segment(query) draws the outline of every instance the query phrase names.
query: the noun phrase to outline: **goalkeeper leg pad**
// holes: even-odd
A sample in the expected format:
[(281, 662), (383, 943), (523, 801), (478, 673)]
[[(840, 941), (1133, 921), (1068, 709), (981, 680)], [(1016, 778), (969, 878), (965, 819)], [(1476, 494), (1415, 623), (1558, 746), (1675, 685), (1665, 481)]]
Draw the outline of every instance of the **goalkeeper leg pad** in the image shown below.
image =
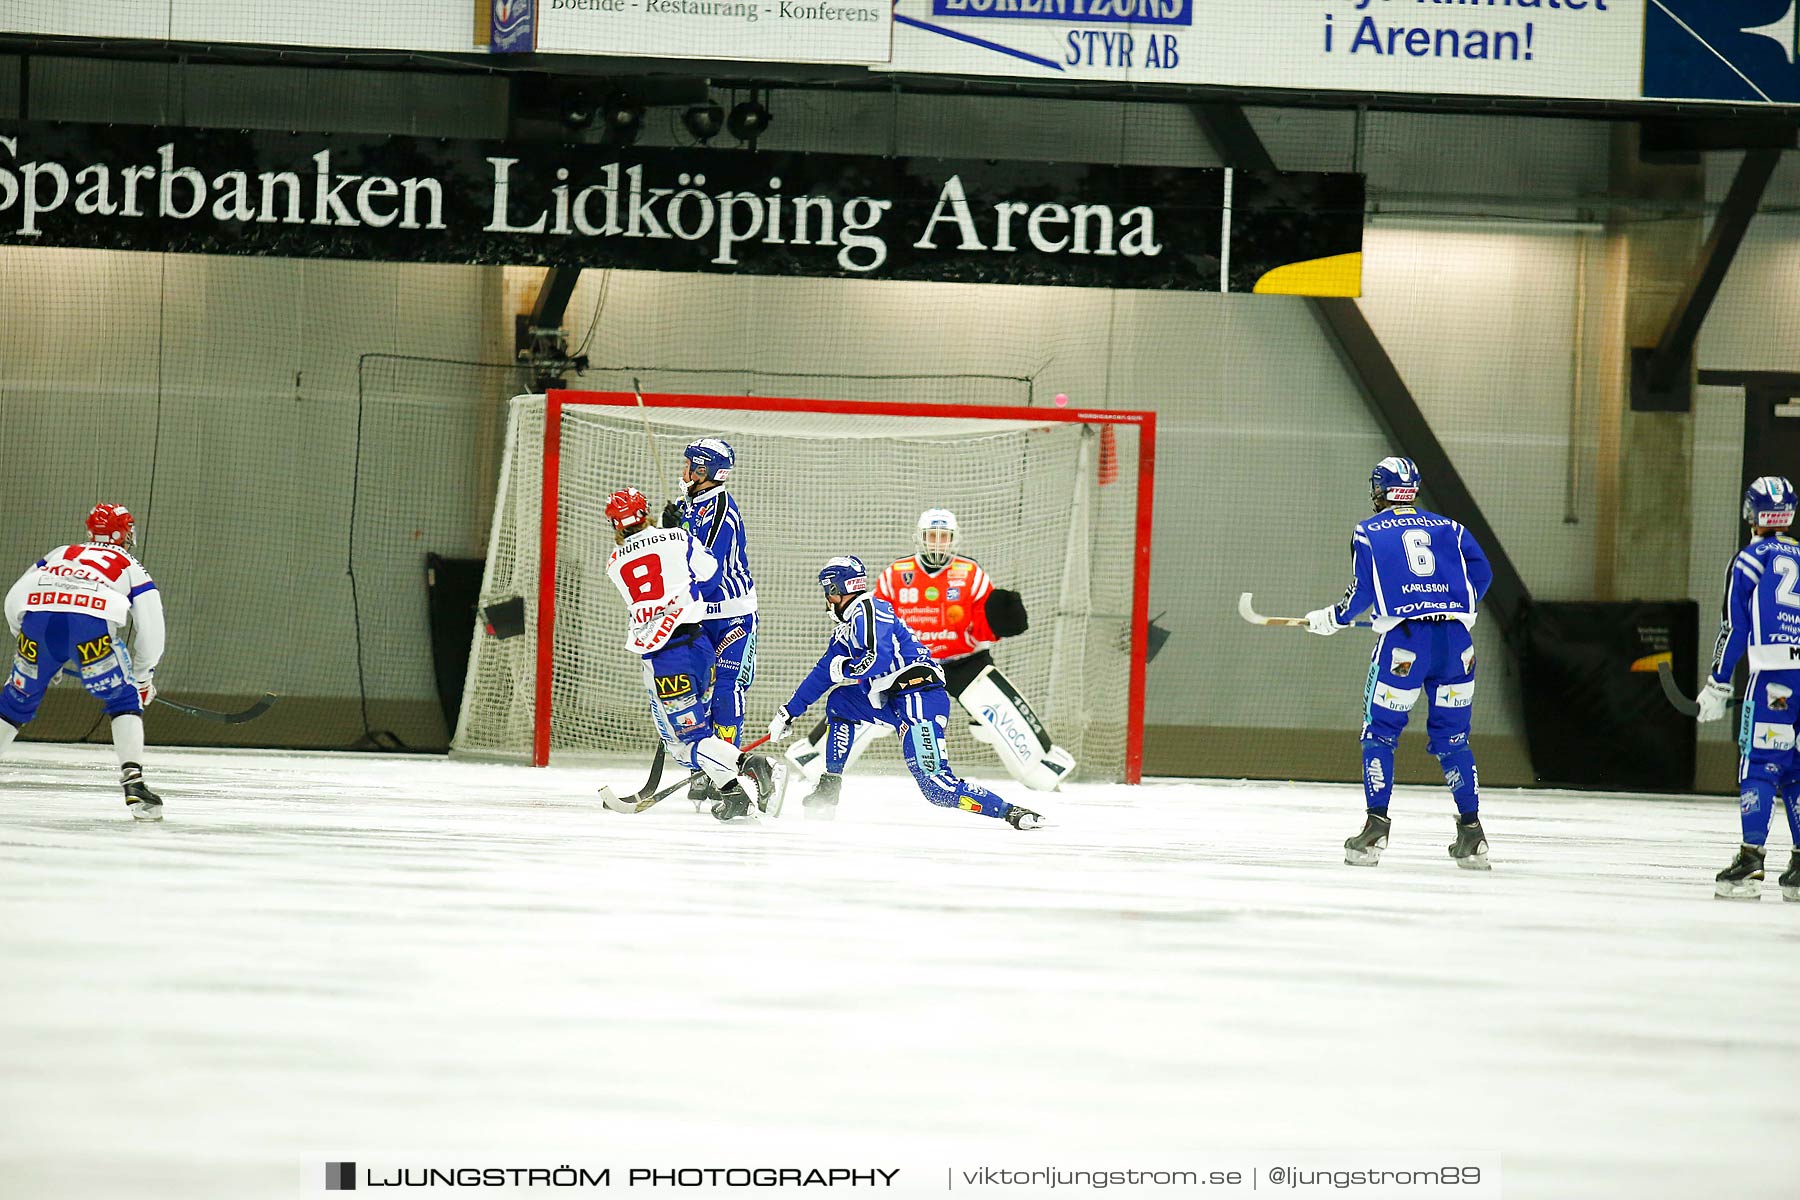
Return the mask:
[(986, 667), (956, 698), (974, 722), (983, 727), (978, 739), (990, 745), (1009, 774), (1027, 787), (1040, 791), (1054, 791), (1072, 772), (1076, 762), (1064, 748), (1054, 745), (1030, 705), (995, 667)]

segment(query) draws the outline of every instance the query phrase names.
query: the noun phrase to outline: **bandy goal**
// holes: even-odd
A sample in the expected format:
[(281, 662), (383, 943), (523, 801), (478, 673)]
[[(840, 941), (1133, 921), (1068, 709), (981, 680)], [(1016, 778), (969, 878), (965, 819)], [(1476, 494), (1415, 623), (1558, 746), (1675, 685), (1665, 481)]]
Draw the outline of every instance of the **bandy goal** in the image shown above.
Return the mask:
[[(1030, 629), (993, 647), (994, 660), (1037, 711), (1051, 737), (1076, 756), (1078, 778), (1138, 781), (1141, 769), (1155, 418), (1150, 412), (563, 391), (513, 399), (482, 587), (482, 606), (523, 599), (524, 632), (502, 640), (477, 624), (453, 751), (547, 764), (554, 752), (650, 751), (656, 743), (637, 658), (624, 648), (626, 611), (604, 568), (614, 542), (603, 509), (609, 493), (633, 485), (651, 497), (653, 514), (680, 491), (681, 450), (697, 437), (722, 437), (734, 447), (736, 465), (727, 484), (742, 510), (759, 601), (759, 624), (746, 721), (754, 729), (785, 700), (825, 647), (832, 623), (816, 582), (817, 569), (832, 555), (856, 554), (873, 574), (915, 550), (915, 522), (924, 508), (949, 507), (960, 520), (957, 552), (978, 561), (997, 585), (1022, 593)], [(950, 753), (959, 770), (979, 778), (1003, 775), (991, 752), (968, 736), (953, 707)], [(881, 739), (870, 755), (894, 754), (892, 739)]]

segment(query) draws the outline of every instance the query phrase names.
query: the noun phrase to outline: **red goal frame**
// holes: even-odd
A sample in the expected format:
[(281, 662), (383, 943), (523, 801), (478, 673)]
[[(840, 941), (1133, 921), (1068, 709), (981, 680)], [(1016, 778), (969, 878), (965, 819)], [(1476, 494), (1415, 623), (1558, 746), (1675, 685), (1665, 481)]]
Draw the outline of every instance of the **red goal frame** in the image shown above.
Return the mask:
[(1153, 518), (1156, 414), (1151, 411), (846, 401), (786, 398), (583, 391), (552, 389), (546, 393), (542, 482), (532, 765), (549, 765), (555, 608), (556, 552), (559, 520), (561, 435), (564, 409), (570, 406), (673, 408), (833, 414), (1016, 420), (1037, 424), (1066, 423), (1133, 426), (1139, 429), (1131, 623), (1132, 649), (1128, 693), (1125, 782), (1135, 784), (1141, 781), (1151, 535)]

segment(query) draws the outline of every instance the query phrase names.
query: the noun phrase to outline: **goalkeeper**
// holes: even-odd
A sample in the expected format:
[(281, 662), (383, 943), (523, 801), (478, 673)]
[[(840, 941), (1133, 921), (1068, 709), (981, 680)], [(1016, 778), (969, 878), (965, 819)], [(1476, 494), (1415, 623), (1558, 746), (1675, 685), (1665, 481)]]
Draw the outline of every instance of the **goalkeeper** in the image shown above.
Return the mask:
[[(1032, 790), (1054, 791), (1076, 765), (1072, 755), (1052, 742), (1039, 719), (1009, 680), (993, 665), (989, 648), (1001, 639), (1025, 633), (1029, 625), (1019, 592), (995, 588), (984, 570), (973, 560), (953, 553), (959, 528), (953, 512), (933, 507), (918, 517), (916, 553), (891, 564), (878, 579), (874, 595), (888, 602), (945, 673), (946, 688), (966, 712), (972, 737), (991, 746), (1009, 774)], [(824, 722), (787, 751), (794, 764), (815, 779), (824, 767)], [(852, 763), (869, 740), (887, 731), (883, 725), (861, 724), (849, 756)]]

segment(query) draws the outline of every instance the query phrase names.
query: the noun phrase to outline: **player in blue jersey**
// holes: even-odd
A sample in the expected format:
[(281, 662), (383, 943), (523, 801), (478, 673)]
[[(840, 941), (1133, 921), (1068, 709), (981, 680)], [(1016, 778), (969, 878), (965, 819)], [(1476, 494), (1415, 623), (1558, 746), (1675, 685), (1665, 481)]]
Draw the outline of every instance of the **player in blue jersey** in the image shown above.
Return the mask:
[(624, 488), (611, 494), (604, 510), (613, 528), (616, 547), (608, 558), (607, 573), (631, 613), (626, 648), (641, 658), (642, 675), (659, 735), (669, 755), (714, 784), (713, 816), (726, 821), (748, 814), (750, 801), (737, 776), (747, 772), (756, 783), (760, 805), (767, 805), (773, 784), (773, 768), (765, 756), (741, 751), (716, 734), (712, 714), (713, 690), (709, 685), (715, 651), (704, 630), (702, 588), (720, 570), (717, 561), (685, 530), (653, 527), (646, 498), (636, 488)]
[(1346, 864), (1375, 866), (1388, 842), (1394, 751), (1409, 714), (1422, 693), (1428, 696), (1428, 749), (1439, 760), (1459, 814), (1451, 856), (1460, 867), (1488, 870), (1487, 845), (1478, 814), (1478, 780), (1469, 738), (1476, 663), (1471, 634), (1478, 603), (1492, 581), (1492, 570), (1474, 537), (1456, 521), (1415, 507), (1421, 476), (1409, 458), (1389, 457), (1377, 464), (1370, 477), (1374, 515), (1359, 522), (1353, 534), (1353, 581), (1338, 604), (1308, 613), (1309, 631), (1330, 636), (1372, 606), (1377, 640), (1367, 678), (1362, 735), (1364, 781), (1367, 813), (1364, 829), (1345, 842)]
[(817, 576), (836, 624), (828, 648), (768, 726), (771, 739), (779, 741), (814, 702), (826, 696), (826, 770), (804, 804), (808, 816), (830, 817), (834, 812), (857, 723), (872, 722), (888, 725), (898, 732), (906, 762), (920, 790), (932, 804), (1004, 819), (1016, 829), (1033, 829), (1043, 824), (1043, 817), (952, 774), (943, 748), (950, 703), (941, 669), (887, 602), (872, 595), (864, 565), (854, 556), (833, 557)]
[[(739, 744), (747, 691), (754, 679), (757, 626), (757, 595), (747, 555), (745, 527), (738, 505), (724, 487), (736, 460), (731, 446), (721, 439), (707, 438), (688, 443), (683, 452), (682, 483), (686, 497), (665, 511), (665, 526), (673, 516), (720, 565), (717, 574), (700, 584), (700, 598), (707, 606), (702, 626), (714, 649), (712, 689), (712, 721), (715, 735), (728, 742)], [(689, 796), (697, 802), (711, 794), (710, 781), (703, 776), (696, 779)]]
[(1788, 532), (1794, 522), (1796, 499), (1792, 483), (1781, 476), (1756, 478), (1744, 495), (1742, 517), (1752, 528), (1751, 541), (1728, 566), (1722, 618), (1708, 681), (1698, 698), (1700, 722), (1719, 720), (1732, 693), (1731, 678), (1740, 659), (1747, 657), (1750, 673), (1741, 711), (1739, 780), (1742, 844), (1733, 862), (1716, 876), (1715, 895), (1726, 899), (1759, 899), (1768, 830), (1778, 795), (1784, 802), (1794, 846), (1788, 870), (1778, 879), (1784, 900), (1800, 901), (1800, 779), (1796, 778), (1796, 704), (1800, 702), (1800, 544)]

